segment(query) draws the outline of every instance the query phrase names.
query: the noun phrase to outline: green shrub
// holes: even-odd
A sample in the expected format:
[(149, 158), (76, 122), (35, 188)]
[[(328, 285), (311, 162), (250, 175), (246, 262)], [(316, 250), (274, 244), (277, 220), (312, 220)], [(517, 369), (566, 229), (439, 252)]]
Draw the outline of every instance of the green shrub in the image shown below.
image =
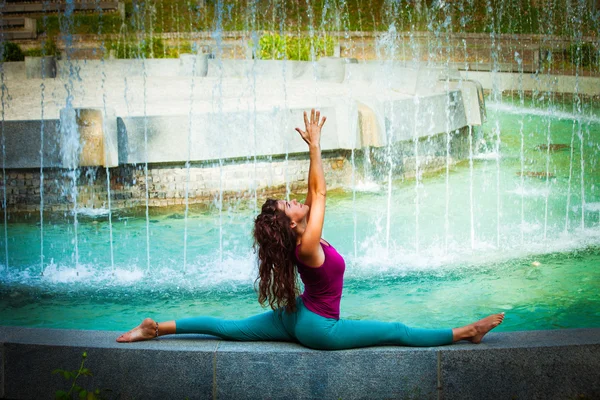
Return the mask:
[(575, 64), (579, 63), (580, 67), (588, 67), (598, 63), (598, 50), (594, 48), (593, 43), (578, 43), (580, 44), (573, 43), (565, 52), (566, 58), (570, 63)]
[(32, 57), (53, 56), (59, 58), (60, 56), (60, 51), (58, 47), (54, 38), (45, 39), (43, 48), (34, 48), (26, 51), (25, 54), (27, 56)]
[(182, 42), (177, 46), (169, 46), (165, 45), (162, 39), (157, 37), (148, 36), (140, 42), (133, 38), (128, 38), (118, 41), (111, 41), (106, 44), (107, 49), (112, 52), (114, 57), (118, 59), (147, 58), (178, 58), (181, 53), (188, 53), (192, 52), (192, 45), (188, 42)]
[(34, 49), (30, 49), (25, 52), (25, 56), (30, 57), (40, 57), (44, 54), (42, 54), (42, 49), (40, 48), (32, 48)]
[(287, 35), (283, 36), (276, 34), (265, 34), (259, 39), (257, 55), (258, 59), (268, 59), (281, 60), (285, 59), (292, 60), (311, 61), (314, 55), (315, 60), (320, 57), (333, 55), (334, 47), (335, 43), (333, 38), (329, 36), (319, 37), (300, 36), (300, 37)]
[(0, 44), (0, 62), (5, 62), (24, 61), (25, 54), (18, 45), (12, 42), (7, 41)]

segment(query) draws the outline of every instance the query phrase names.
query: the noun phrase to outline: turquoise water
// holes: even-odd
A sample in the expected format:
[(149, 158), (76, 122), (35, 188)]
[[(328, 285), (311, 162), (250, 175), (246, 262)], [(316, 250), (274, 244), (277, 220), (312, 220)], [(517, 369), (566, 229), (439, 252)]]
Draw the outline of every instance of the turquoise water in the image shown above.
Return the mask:
[[(522, 107), (505, 103), (488, 105), (488, 121), (474, 142), (477, 151), (472, 170), (467, 159), (452, 168), (448, 177), (444, 172), (424, 177), (417, 186), (414, 180), (395, 181), (390, 195), (384, 182), (370, 182), (330, 193), (324, 236), (346, 257), (347, 267), (341, 315), (346, 318), (398, 320), (414, 326), (433, 327), (462, 325), (491, 312), (505, 311), (508, 315), (500, 330), (518, 330), (600, 326), (600, 196), (598, 163), (600, 150), (600, 119), (598, 109), (588, 105), (574, 115), (572, 103), (556, 104), (550, 113), (527, 103)], [(6, 230), (8, 234), (9, 267), (1, 265), (0, 316), (3, 324), (40, 327), (126, 330), (146, 315), (163, 321), (201, 314), (239, 319), (260, 312), (252, 286), (257, 271), (250, 239), (254, 211), (253, 204), (240, 200), (226, 204), (221, 215), (215, 207), (192, 209), (187, 220), (187, 264), (184, 271), (184, 233), (186, 225), (182, 209), (152, 211), (149, 224), (150, 263), (147, 259), (146, 221), (142, 209), (113, 213), (114, 266), (111, 262), (108, 216), (80, 213), (76, 238), (71, 214), (49, 215), (44, 219), (44, 266), (40, 262), (41, 237), (38, 215), (11, 217)], [(500, 130), (500, 152), (496, 151), (495, 128)], [(547, 153), (548, 133), (552, 144), (564, 144)], [(521, 153), (523, 158), (525, 176), (521, 176)], [(0, 242), (5, 240), (2, 228)]]

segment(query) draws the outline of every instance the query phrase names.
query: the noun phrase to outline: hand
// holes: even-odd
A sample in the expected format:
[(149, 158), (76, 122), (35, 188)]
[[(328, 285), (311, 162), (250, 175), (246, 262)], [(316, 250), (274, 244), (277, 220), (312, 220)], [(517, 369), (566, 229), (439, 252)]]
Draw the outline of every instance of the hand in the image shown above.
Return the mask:
[(302, 138), (310, 147), (315, 146), (320, 146), (321, 129), (324, 124), (326, 120), (325, 115), (321, 120), (320, 115), (320, 111), (316, 111), (312, 108), (309, 121), (306, 110), (304, 113), (305, 131), (302, 131), (299, 127), (294, 129), (300, 134)]

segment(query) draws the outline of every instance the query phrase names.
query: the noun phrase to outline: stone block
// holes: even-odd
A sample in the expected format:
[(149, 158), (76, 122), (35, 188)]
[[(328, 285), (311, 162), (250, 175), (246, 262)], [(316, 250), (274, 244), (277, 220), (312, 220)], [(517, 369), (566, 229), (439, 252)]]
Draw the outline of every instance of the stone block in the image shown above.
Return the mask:
[(179, 55), (179, 76), (189, 76), (206, 77), (208, 72), (208, 54), (184, 54)]
[(317, 61), (316, 74), (317, 79), (323, 81), (340, 83), (343, 82), (345, 75), (345, 67), (346, 61), (344, 58), (334, 57), (322, 57)]
[[(38, 341), (46, 344), (14, 343), (22, 340), (15, 340), (4, 344), (4, 375), (5, 383), (3, 397), (12, 398), (53, 398), (54, 390), (69, 389), (62, 376), (50, 374), (55, 369), (76, 370), (81, 362), (81, 354), (86, 350), (87, 356), (85, 366), (93, 372), (93, 377), (80, 377), (77, 383), (86, 388), (112, 389), (111, 397), (120, 398), (148, 398), (149, 393), (154, 398), (179, 398), (202, 399), (210, 397), (212, 390), (213, 370), (211, 349), (215, 346), (208, 341), (191, 344), (184, 338), (177, 338), (184, 347), (167, 344), (162, 340), (143, 343), (125, 344), (114, 343), (115, 332), (100, 332), (91, 335), (98, 337), (100, 343), (85, 339), (89, 334), (85, 331), (78, 340), (76, 331), (57, 331), (50, 340), (38, 337)], [(159, 371), (168, 371), (168, 379)]]
[(490, 334), (487, 341), (480, 345), (453, 346), (441, 350), (441, 379), (443, 399), (475, 399), (522, 398), (543, 399), (600, 398), (600, 345), (597, 338), (590, 337), (595, 330), (572, 329), (574, 330), (518, 332)]
[(55, 57), (49, 56), (45, 57), (25, 57), (25, 67), (27, 79), (44, 79), (55, 78), (57, 73), (57, 68), (56, 61)]
[(328, 352), (311, 350), (298, 345), (286, 343), (246, 343), (222, 342), (219, 346), (216, 359), (216, 397), (223, 399), (229, 398), (246, 399), (262, 398), (281, 399), (302, 399), (325, 398), (339, 399), (380, 398), (434, 398), (436, 394), (436, 353), (423, 351), (403, 351), (397, 348), (384, 347)]

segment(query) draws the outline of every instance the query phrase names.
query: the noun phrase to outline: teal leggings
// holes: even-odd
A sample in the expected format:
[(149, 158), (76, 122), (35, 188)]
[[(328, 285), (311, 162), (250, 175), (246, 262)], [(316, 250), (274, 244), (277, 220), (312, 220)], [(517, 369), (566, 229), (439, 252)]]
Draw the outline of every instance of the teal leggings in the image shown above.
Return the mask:
[(354, 320), (337, 320), (320, 316), (307, 309), (300, 298), (297, 298), (297, 312), (291, 313), (280, 310), (267, 312), (241, 320), (226, 320), (210, 317), (197, 317), (181, 319), (176, 321), (176, 334), (192, 333), (213, 335), (227, 340), (246, 341), (283, 341), (298, 342), (309, 348), (325, 350), (337, 350), (382, 345), (394, 345), (427, 347), (451, 344), (453, 340), (452, 329), (422, 329), (412, 328), (397, 322), (389, 322)]

